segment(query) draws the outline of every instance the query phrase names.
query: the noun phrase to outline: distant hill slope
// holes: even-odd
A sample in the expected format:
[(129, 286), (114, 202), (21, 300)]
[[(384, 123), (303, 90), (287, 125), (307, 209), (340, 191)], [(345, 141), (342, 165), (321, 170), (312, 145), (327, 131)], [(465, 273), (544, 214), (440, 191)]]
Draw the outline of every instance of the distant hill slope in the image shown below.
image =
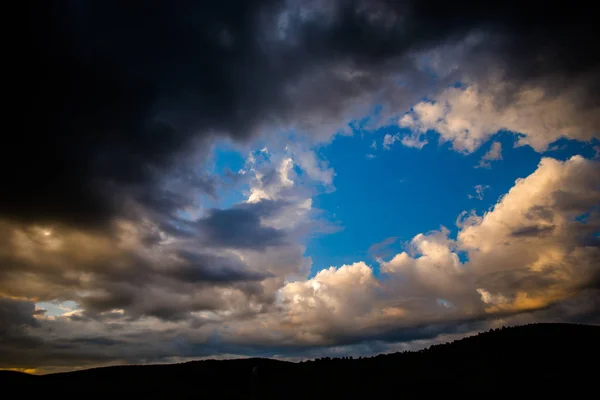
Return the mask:
[(141, 398), (257, 398), (292, 398), (323, 399), (365, 397), (400, 398), (431, 394), (492, 396), (499, 395), (520, 395), (526, 392), (535, 394), (582, 393), (593, 388), (600, 377), (600, 326), (558, 324), (535, 324), (494, 330), (415, 352), (397, 353), (359, 359), (323, 359), (300, 363), (292, 363), (266, 359), (216, 360), (200, 361), (173, 365), (119, 366), (40, 376), (34, 376), (0, 370), (0, 390), (13, 390), (21, 396), (52, 395), (70, 398), (101, 394), (135, 396)]

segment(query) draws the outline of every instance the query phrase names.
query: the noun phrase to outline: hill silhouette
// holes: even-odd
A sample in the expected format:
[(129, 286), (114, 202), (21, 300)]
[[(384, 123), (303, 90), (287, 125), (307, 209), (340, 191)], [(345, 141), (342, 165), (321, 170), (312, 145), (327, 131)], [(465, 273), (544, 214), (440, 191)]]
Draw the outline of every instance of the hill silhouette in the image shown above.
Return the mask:
[(153, 398), (237, 398), (272, 399), (298, 398), (317, 399), (373, 397), (394, 398), (413, 398), (419, 395), (440, 394), (444, 395), (511, 396), (527, 393), (542, 395), (562, 393), (585, 393), (593, 388), (598, 376), (598, 362), (600, 354), (600, 326), (560, 324), (534, 324), (493, 330), (449, 343), (433, 346), (419, 351), (388, 354), (365, 358), (325, 358), (297, 363), (257, 358), (250, 359), (197, 361), (171, 365), (117, 366), (38, 376), (0, 370), (0, 394), (15, 393), (20, 397), (39, 396), (59, 396), (63, 398), (79, 398), (83, 396), (112, 395), (120, 397)]

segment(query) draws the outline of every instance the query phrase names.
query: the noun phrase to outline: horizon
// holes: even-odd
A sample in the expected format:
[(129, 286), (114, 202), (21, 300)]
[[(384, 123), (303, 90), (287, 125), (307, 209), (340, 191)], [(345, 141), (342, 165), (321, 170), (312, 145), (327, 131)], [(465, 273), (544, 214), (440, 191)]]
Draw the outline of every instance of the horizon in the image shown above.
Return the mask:
[(503, 1), (476, 4), (469, 1), (261, 0), (249, 2), (152, 1), (139, 5), (93, 0), (82, 3), (25, 2), (23, 30), (28, 40), (11, 59), (20, 92), (11, 99), (20, 113), (18, 132), (9, 131), (0, 156), (0, 369), (43, 372), (233, 356), (294, 360), (327, 357), (357, 357), (415, 349), (499, 327), (551, 322), (600, 325), (600, 54), (589, 46), (600, 38), (598, 25), (582, 3), (544, 4)]
[(492, 333), (515, 328), (528, 328), (542, 326), (562, 326), (591, 327), (595, 326), (600, 328), (600, 324), (580, 324), (568, 323), (544, 322), (522, 325), (506, 326), (480, 331), (472, 331), (465, 335), (461, 334), (447, 335), (444, 338), (429, 342), (429, 344), (414, 348), (409, 348), (387, 353), (380, 353), (355, 357), (342, 355), (338, 357), (332, 356), (298, 359), (289, 359), (273, 357), (267, 357), (233, 356), (230, 358), (225, 355), (220, 358), (202, 358), (187, 360), (158, 363), (126, 364), (114, 364), (100, 365), (88, 368), (56, 370), (52, 371), (21, 370), (17, 368), (9, 369), (4, 369), (0, 368), (0, 371), (6, 371), (22, 373), (30, 375), (48, 375), (108, 368), (117, 367), (169, 366), (190, 364), (199, 362), (210, 361), (214, 361), (218, 362), (225, 361), (248, 360), (264, 360), (297, 364), (302, 363), (318, 362), (324, 360), (359, 360), (376, 359), (380, 356), (390, 356), (409, 353), (419, 353), (429, 350), (438, 346), (450, 346), (465, 339), (475, 338), (488, 333)]

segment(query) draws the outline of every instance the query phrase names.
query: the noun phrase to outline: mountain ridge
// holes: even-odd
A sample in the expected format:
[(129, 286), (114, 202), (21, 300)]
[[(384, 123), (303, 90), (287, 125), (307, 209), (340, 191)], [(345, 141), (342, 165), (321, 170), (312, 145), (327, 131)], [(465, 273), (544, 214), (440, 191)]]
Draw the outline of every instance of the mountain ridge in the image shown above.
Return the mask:
[(196, 398), (203, 393), (229, 398), (249, 396), (256, 398), (279, 398), (293, 387), (293, 393), (288, 393), (283, 397), (310, 396), (314, 398), (330, 398), (363, 395), (385, 394), (391, 382), (402, 393), (430, 393), (448, 390), (470, 393), (493, 390), (497, 392), (525, 390), (543, 393), (559, 390), (581, 390), (594, 382), (593, 371), (589, 367), (600, 354), (600, 326), (568, 324), (533, 324), (495, 329), (416, 351), (399, 352), (359, 358), (322, 358), (298, 363), (264, 358), (192, 361), (178, 364), (128, 365), (105, 367), (35, 376), (11, 371), (0, 371), (0, 383), (4, 385), (19, 386), (22, 391), (33, 393), (39, 390), (55, 390), (65, 395), (81, 393), (91, 387), (106, 393), (130, 393), (144, 394), (150, 397), (176, 394), (178, 398)]

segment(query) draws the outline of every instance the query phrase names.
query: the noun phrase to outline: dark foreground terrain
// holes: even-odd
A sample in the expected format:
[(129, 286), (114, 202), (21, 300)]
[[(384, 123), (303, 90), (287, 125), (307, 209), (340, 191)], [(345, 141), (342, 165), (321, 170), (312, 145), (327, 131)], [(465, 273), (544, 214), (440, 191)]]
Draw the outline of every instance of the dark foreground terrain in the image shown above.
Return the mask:
[(110, 395), (119, 398), (185, 398), (208, 399), (228, 398), (253, 399), (274, 398), (281, 399), (292, 398), (323, 399), (342, 398), (414, 398), (435, 394), (451, 397), (460, 396), (496, 396), (549, 395), (576, 398), (593, 396), (600, 381), (600, 326), (557, 324), (538, 324), (495, 330), (416, 352), (398, 353), (359, 359), (324, 359), (300, 363), (291, 363), (267, 359), (252, 359), (217, 361), (200, 361), (174, 365), (124, 366), (91, 369), (83, 371), (36, 376), (0, 370), (0, 398), (105, 398)]

